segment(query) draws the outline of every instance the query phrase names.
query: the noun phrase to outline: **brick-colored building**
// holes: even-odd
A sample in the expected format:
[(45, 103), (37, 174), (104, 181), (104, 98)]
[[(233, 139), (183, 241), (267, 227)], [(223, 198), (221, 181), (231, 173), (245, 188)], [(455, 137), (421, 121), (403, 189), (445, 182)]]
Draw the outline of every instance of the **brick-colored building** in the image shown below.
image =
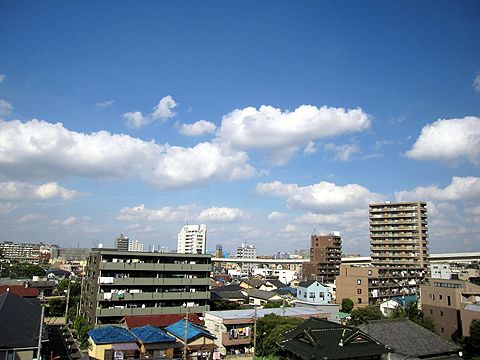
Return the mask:
[(318, 236), (314, 235), (311, 236), (310, 261), (303, 263), (302, 270), (303, 280), (318, 280), (324, 283), (333, 283), (337, 275), (339, 274), (342, 254), (342, 240), (339, 232), (334, 231), (327, 235)]

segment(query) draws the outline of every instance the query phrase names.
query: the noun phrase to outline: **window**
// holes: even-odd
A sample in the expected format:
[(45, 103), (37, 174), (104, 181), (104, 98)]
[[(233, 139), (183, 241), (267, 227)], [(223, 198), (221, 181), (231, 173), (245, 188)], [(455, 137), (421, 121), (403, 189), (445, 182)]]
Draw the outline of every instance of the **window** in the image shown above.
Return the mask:
[(361, 285), (361, 279), (357, 279), (357, 284), (360, 285)]
[(433, 300), (435, 300), (435, 294), (431, 295), (433, 296)]
[(447, 296), (447, 302), (448, 306), (451, 306), (451, 297), (449, 296)]
[(442, 334), (443, 332), (444, 334), (444, 330), (445, 331), (443, 327), (441, 329)]
[(361, 304), (362, 302), (362, 298), (358, 298), (357, 301), (358, 304)]
[(324, 300), (325, 296), (324, 298), (324, 292), (320, 292), (320, 297), (319, 295), (320, 299)]
[(440, 293), (439, 298), (440, 301), (441, 299), (442, 301), (443, 297)]
[(431, 308), (430, 310), (430, 314), (433, 314), (433, 310)]
[(440, 315), (443, 316), (444, 314), (444, 312), (442, 311), (440, 311)]
[(315, 292), (310, 292), (309, 294), (309, 298), (315, 298)]
[(369, 270), (368, 273), (368, 275), (372, 275), (372, 270)]
[(362, 293), (362, 289), (357, 289), (357, 294), (361, 294)]

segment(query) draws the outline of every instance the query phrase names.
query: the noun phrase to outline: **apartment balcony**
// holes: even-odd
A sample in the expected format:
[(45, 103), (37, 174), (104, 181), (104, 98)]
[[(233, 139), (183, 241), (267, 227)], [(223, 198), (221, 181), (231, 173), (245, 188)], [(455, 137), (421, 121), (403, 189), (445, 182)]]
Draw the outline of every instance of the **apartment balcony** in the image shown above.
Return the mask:
[(141, 286), (163, 286), (161, 285), (170, 286), (203, 286), (201, 285), (208, 286), (212, 283), (210, 278), (143, 278), (128, 277), (124, 278), (113, 278), (113, 282), (104, 282), (111, 280), (99, 279), (99, 286), (107, 285), (124, 288), (124, 287)]
[(209, 272), (213, 269), (211, 264), (176, 264), (154, 263), (138, 263), (102, 262), (99, 266), (100, 270), (113, 270), (117, 272), (134, 271), (160, 271), (183, 272)]
[(232, 337), (229, 332), (223, 332), (222, 335), (222, 344), (223, 346), (242, 345), (246, 345), (250, 344), (250, 336), (240, 336), (237, 338), (232, 338)]
[[(171, 307), (147, 307), (143, 308), (139, 307), (135, 308), (131, 307), (127, 308), (122, 308), (104, 309), (96, 308), (96, 316), (99, 317), (123, 317), (129, 315), (154, 315), (171, 314), (186, 313), (186, 308), (182, 306), (175, 306)], [(204, 306), (198, 306), (188, 307), (189, 313), (202, 313), (209, 310), (210, 306), (206, 305)]]
[[(131, 293), (124, 293), (120, 294), (110, 293), (97, 293), (97, 301), (108, 300), (117, 303), (117, 301), (123, 302), (134, 301), (145, 301), (152, 300), (156, 301), (167, 300), (199, 300), (210, 299), (210, 292), (188, 292), (173, 291), (169, 292), (153, 292)], [(109, 294), (110, 299), (105, 298), (105, 294)]]

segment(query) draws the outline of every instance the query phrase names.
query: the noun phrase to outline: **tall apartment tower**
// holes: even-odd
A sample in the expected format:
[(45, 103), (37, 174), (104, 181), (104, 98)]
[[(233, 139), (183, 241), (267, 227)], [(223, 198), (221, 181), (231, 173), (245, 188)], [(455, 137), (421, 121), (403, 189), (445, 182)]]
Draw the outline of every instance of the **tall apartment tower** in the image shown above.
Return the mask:
[(319, 236), (311, 235), (310, 261), (303, 263), (302, 269), (303, 275), (303, 279), (308, 280), (318, 280), (324, 283), (333, 283), (335, 279), (340, 273), (340, 268), (342, 252), (342, 240), (339, 231), (333, 231), (328, 235), (323, 235)]
[(383, 204), (370, 204), (369, 208), (370, 220), (371, 255), (372, 265), (381, 268), (421, 269), (422, 271), (428, 269), (427, 212), (426, 203), (422, 202), (413, 202), (391, 203), (388, 202)]
[(136, 241), (129, 241), (128, 246), (128, 251), (133, 252), (143, 252), (144, 250), (144, 245), (139, 242), (137, 241), (139, 240), (134, 240)]
[(128, 251), (129, 249), (129, 239), (128, 237), (124, 237), (124, 235), (125, 234), (121, 233), (119, 238), (115, 238), (114, 247), (116, 249), (120, 251)]
[(205, 224), (200, 225), (188, 225), (184, 226), (178, 235), (177, 253), (194, 254), (206, 254), (206, 242), (207, 228)]
[[(257, 249), (252, 245), (247, 245), (246, 240), (241, 246), (237, 248), (236, 254), (236, 258), (241, 259), (257, 259)], [(257, 264), (251, 263), (242, 263), (242, 267), (241, 271), (244, 275), (244, 273), (251, 274), (252, 270), (257, 268), (258, 266)]]

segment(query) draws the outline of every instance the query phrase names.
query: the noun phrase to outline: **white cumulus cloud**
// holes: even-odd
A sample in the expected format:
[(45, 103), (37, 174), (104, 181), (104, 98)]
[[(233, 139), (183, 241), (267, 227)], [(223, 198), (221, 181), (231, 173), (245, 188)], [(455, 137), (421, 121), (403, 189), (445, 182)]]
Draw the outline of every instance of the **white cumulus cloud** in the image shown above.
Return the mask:
[(263, 105), (258, 109), (251, 107), (240, 110), (235, 110), (223, 117), (221, 127), (217, 133), (221, 140), (238, 149), (246, 149), (257, 148), (267, 152), (269, 160), (278, 165), (286, 163), (294, 153), (302, 147), (308, 146), (309, 142), (318, 139), (327, 138), (355, 132), (363, 131), (369, 128), (371, 120), (369, 116), (360, 109), (346, 110), (342, 108), (335, 108), (324, 106), (318, 109), (316, 106), (306, 105), (301, 106), (292, 112), (285, 111), (269, 106)]
[(198, 222), (225, 222), (229, 223), (236, 222), (240, 222), (244, 220), (248, 220), (251, 216), (237, 208), (217, 207), (212, 207), (203, 211), (195, 217)]
[(416, 141), (411, 150), (406, 152), (404, 156), (419, 160), (433, 160), (442, 161), (451, 165), (456, 165), (461, 158), (465, 158), (472, 162), (476, 166), (480, 166), (480, 118), (471, 116), (460, 119), (439, 120), (423, 128), (419, 137)]
[(288, 215), (287, 214), (274, 211), (275, 212), (270, 213), (267, 218), (268, 221), (281, 221), (285, 219)]
[(157, 144), (153, 141), (145, 141), (122, 134), (111, 134), (105, 131), (87, 134), (70, 131), (60, 123), (54, 124), (34, 119), (25, 123), (18, 121), (0, 122), (0, 177), (21, 179), (55, 179), (60, 177), (75, 176), (87, 178), (127, 179), (142, 179), (147, 185), (163, 189), (177, 189), (204, 186), (214, 181), (231, 181), (253, 176), (256, 170), (248, 164), (249, 158), (245, 152), (233, 150), (219, 143), (200, 143), (191, 148)]
[(337, 146), (336, 146), (332, 143), (330, 143), (325, 145), (325, 150), (330, 150), (335, 152), (334, 161), (347, 161), (351, 160), (351, 156), (356, 153), (361, 151), (360, 150), (358, 144), (354, 143), (355, 144), (348, 144)]
[(182, 221), (186, 220), (190, 216), (191, 212), (195, 210), (197, 206), (195, 205), (185, 205), (177, 207), (178, 208), (166, 207), (156, 210), (147, 209), (144, 204), (140, 204), (142, 205), (133, 208), (125, 207), (120, 210), (119, 214), (116, 218), (117, 220), (128, 221), (134, 221), (134, 222), (142, 220), (151, 221)]
[(0, 99), (0, 115), (7, 115), (11, 113), (13, 111), (14, 107), (8, 102), (2, 99)]
[(20, 207), (16, 204), (8, 203), (4, 203), (6, 204), (0, 204), (0, 214), (8, 214), (13, 211), (19, 208)]
[(153, 108), (153, 112), (145, 116), (139, 111), (133, 112), (126, 112), (123, 116), (126, 121), (126, 125), (131, 128), (138, 129), (156, 120), (161, 120), (163, 123), (177, 114), (171, 109), (176, 108), (177, 104), (170, 95), (168, 95), (161, 99), (158, 105)]
[(179, 132), (182, 134), (189, 136), (200, 136), (206, 133), (214, 133), (216, 129), (216, 125), (210, 122), (203, 120), (199, 120), (201, 121), (198, 121), (193, 124), (182, 124), (179, 128)]
[(471, 201), (480, 200), (480, 178), (476, 177), (453, 177), (451, 184), (444, 189), (439, 188), (438, 185), (431, 185), (427, 187), (418, 187), (410, 191), (403, 191), (395, 192), (395, 194), (397, 201), (418, 201), (418, 199), (424, 199), (421, 201), (453, 201), (458, 200)]
[(76, 190), (69, 190), (59, 186), (57, 182), (52, 182), (41, 185), (34, 185), (26, 182), (14, 181), (0, 182), (0, 199), (4, 200), (17, 201), (46, 200), (54, 198), (60, 198), (66, 200), (70, 200), (80, 195)]
[(97, 103), (96, 106), (101, 108), (105, 108), (113, 105), (114, 101), (115, 100), (109, 100), (111, 101), (106, 101), (101, 103)]
[(259, 183), (256, 187), (255, 193), (260, 196), (264, 196), (268, 195), (280, 197), (285, 197), (289, 208), (294, 209), (301, 209), (310, 211), (314, 213), (324, 213), (346, 211), (361, 208), (368, 208), (369, 203), (383, 202), (384, 196), (379, 194), (373, 193), (361, 185), (355, 184), (350, 184), (343, 186), (338, 186), (333, 183), (326, 182), (322, 182), (312, 185), (301, 187), (296, 184), (284, 184), (278, 181), (270, 183)]
[(17, 220), (18, 223), (23, 223), (35, 221), (45, 219), (46, 217), (46, 215), (34, 213), (30, 214), (28, 214), (22, 217)]

